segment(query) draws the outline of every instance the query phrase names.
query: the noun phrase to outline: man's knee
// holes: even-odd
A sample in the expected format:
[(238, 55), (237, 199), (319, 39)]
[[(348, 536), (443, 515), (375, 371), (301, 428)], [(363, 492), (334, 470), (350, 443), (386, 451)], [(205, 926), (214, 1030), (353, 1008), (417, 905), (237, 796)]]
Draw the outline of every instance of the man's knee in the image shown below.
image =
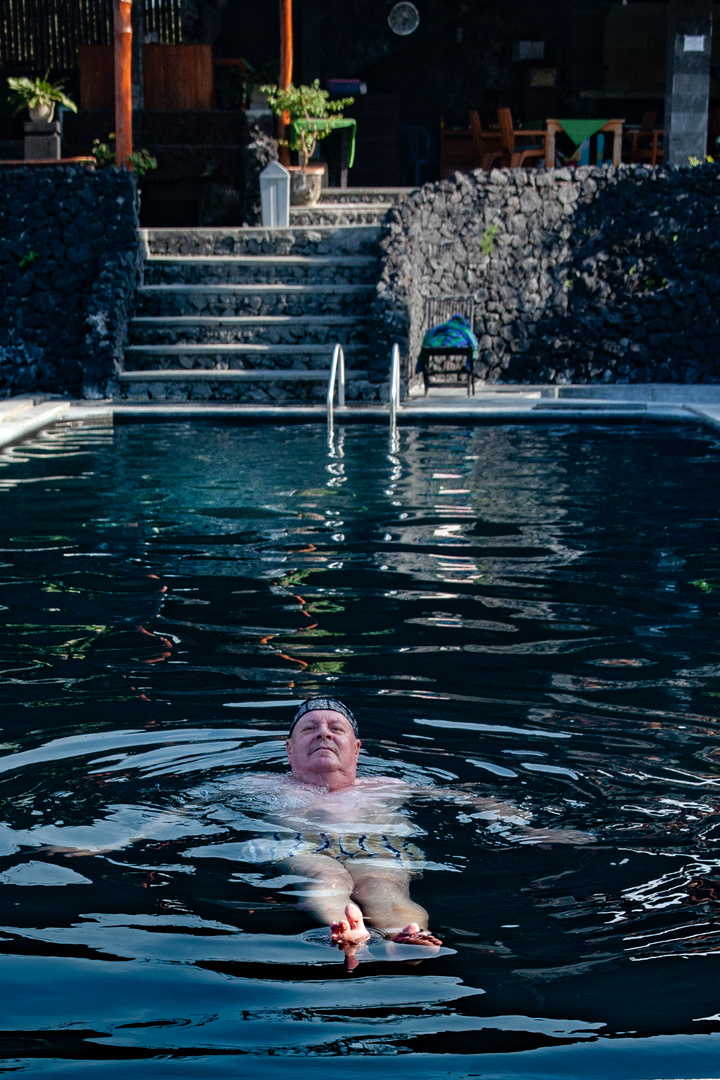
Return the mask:
[(297, 883), (302, 885), (305, 891), (310, 890), (349, 895), (352, 888), (352, 879), (345, 869), (333, 859), (326, 857), (311, 858), (300, 856), (285, 860), (282, 866), (282, 870), (304, 880)]
[(353, 897), (359, 902), (379, 896), (400, 895), (405, 896), (409, 895), (409, 874), (402, 870), (387, 869), (373, 873), (353, 873)]

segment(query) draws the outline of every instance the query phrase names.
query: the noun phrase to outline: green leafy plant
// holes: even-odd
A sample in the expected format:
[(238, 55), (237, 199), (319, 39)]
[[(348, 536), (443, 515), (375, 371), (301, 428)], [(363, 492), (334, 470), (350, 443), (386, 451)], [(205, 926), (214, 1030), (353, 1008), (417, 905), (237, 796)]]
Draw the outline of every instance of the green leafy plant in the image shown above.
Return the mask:
[[(277, 117), (287, 113), (291, 124), (297, 120), (308, 120), (308, 127), (299, 129), (297, 146), (301, 167), (305, 166), (314, 152), (317, 142), (331, 134), (331, 128), (317, 128), (312, 125), (312, 120), (326, 120), (332, 117), (342, 118), (342, 109), (354, 103), (354, 98), (350, 97), (331, 101), (329, 97), (329, 92), (320, 88), (320, 81), (316, 79), (311, 85), (303, 85), (296, 87), (291, 84), (285, 89), (281, 89), (276, 85), (262, 85), (259, 90), (266, 95), (268, 105)], [(281, 145), (290, 145), (286, 140), (281, 140)]]
[[(115, 146), (109, 144), (115, 142), (115, 133), (110, 133), (109, 143), (103, 143), (98, 139), (94, 139), (91, 152), (99, 168), (115, 167), (116, 163), (116, 155)], [(128, 160), (138, 178), (142, 178), (147, 172), (157, 168), (157, 159), (151, 155), (147, 149), (141, 149), (130, 154)]]
[(49, 69), (43, 77), (32, 80), (27, 77), (11, 77), (7, 78), (7, 84), (11, 92), (8, 96), (8, 101), (14, 108), (14, 112), (20, 112), (25, 108), (50, 107), (57, 103), (77, 114), (77, 106), (63, 91), (63, 81), (53, 84), (49, 82)]
[(499, 231), (499, 225), (492, 225), (484, 230), (481, 241), (481, 254), (484, 256), (490, 256), (492, 253), (494, 245), (494, 240)]
[(37, 260), (41, 258), (41, 254), (30, 248), (27, 253), (18, 261), (18, 267), (20, 270), (24, 270), (33, 264)]

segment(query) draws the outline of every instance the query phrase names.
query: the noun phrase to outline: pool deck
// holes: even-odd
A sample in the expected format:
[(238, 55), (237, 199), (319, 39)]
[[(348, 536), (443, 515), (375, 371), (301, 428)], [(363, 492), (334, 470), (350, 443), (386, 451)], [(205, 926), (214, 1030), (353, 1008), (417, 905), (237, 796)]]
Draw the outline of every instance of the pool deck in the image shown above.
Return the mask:
[[(636, 423), (645, 421), (701, 423), (720, 431), (720, 385), (636, 384), (612, 384), (604, 385), (578, 385), (498, 386), (481, 388), (472, 398), (453, 391), (434, 388), (427, 398), (414, 392), (403, 402), (397, 416), (398, 424), (471, 424), (559, 422)], [(293, 406), (262, 406), (218, 403), (132, 404), (108, 400), (84, 401), (39, 394), (29, 394), (0, 400), (0, 447), (13, 444), (58, 421), (76, 422), (94, 419), (114, 423), (150, 421), (222, 420), (234, 423), (299, 423), (326, 422), (325, 405)], [(335, 408), (335, 424), (364, 422), (389, 424), (388, 403)]]

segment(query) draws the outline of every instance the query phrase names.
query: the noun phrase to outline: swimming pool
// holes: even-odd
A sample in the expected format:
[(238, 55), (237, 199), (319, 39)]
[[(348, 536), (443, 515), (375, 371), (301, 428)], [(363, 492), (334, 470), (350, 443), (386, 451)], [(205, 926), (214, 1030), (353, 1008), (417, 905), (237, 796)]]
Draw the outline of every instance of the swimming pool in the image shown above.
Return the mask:
[[(717, 1077), (720, 1042), (718, 806), (720, 802), (719, 439), (697, 428), (571, 427), (402, 428), (391, 452), (384, 428), (340, 428), (330, 449), (322, 429), (170, 425), (58, 426), (0, 455), (3, 715), (0, 964), (5, 991), (2, 1040), (5, 1068), (33, 1074), (126, 1077), (148, 1062), (154, 1077), (227, 1077), (247, 1074), (354, 1075), (371, 1067), (415, 1076)], [(592, 845), (532, 845), (513, 827), (494, 829), (451, 800), (417, 798), (406, 810), (425, 866), (413, 889), (444, 944), (438, 957), (394, 954), (374, 941), (355, 973), (294, 907), (286, 884), (241, 846), (263, 832), (263, 812), (243, 787), (249, 774), (284, 771), (284, 735), (294, 702), (317, 691), (343, 697), (360, 717), (365, 770), (510, 801), (542, 828), (593, 830)], [(69, 855), (58, 849), (106, 847), (105, 854)]]

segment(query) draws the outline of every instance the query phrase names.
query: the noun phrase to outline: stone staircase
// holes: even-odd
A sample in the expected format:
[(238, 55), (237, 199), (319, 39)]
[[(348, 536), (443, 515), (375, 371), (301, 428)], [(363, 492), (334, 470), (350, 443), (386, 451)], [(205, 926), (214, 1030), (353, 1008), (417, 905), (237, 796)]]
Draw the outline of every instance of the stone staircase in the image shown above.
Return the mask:
[(136, 298), (136, 311), (119, 381), (122, 399), (138, 402), (226, 401), (252, 404), (321, 403), (325, 398), (334, 344), (342, 344), (346, 363), (346, 393), (348, 401), (376, 401), (387, 394), (386, 384), (370, 380), (370, 317), (376, 288), (382, 219), (400, 193), (397, 189), (328, 191), (316, 208), (293, 208), (289, 229), (240, 228), (154, 229), (142, 231), (146, 247), (143, 281)]

